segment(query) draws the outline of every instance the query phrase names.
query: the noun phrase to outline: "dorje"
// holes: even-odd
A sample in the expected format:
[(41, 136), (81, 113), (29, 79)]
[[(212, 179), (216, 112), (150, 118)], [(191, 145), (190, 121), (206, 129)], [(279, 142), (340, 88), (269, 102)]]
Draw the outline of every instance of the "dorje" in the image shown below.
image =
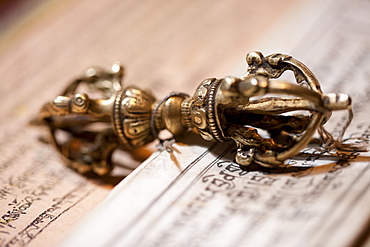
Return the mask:
[[(294, 156), (309, 143), (315, 131), (319, 130), (324, 142), (328, 141), (330, 134), (321, 127), (330, 117), (333, 110), (347, 109), (352, 114), (350, 97), (346, 94), (323, 94), (318, 81), (310, 70), (302, 63), (287, 55), (275, 54), (265, 57), (259, 52), (250, 52), (246, 59), (249, 66), (246, 74), (240, 78), (229, 77), (220, 79), (213, 78), (204, 80), (198, 87), (192, 97), (182, 93), (172, 93), (159, 102), (147, 91), (133, 86), (122, 88), (123, 68), (116, 62), (108, 72), (95, 68), (88, 69), (85, 75), (72, 82), (63, 93), (52, 102), (47, 104), (41, 109), (39, 119), (49, 127), (54, 144), (70, 166), (82, 173), (92, 171), (100, 175), (110, 172), (113, 167), (112, 154), (118, 148), (131, 150), (153, 141), (160, 130), (166, 129), (176, 136), (195, 128), (205, 140), (223, 142), (234, 140), (237, 146), (236, 162), (245, 167), (254, 162), (266, 167), (273, 167), (282, 164), (285, 160)], [(103, 99), (92, 99), (86, 94), (76, 92), (77, 88), (84, 84), (103, 94)], [(290, 69), (294, 74), (297, 84), (274, 80)], [(66, 131), (71, 134), (67, 140), (62, 141), (55, 137), (58, 130)], [(282, 114), (298, 110), (307, 111), (306, 115), (298, 114), (292, 115)], [(93, 128), (96, 122), (105, 123), (109, 126), (103, 129)], [(264, 138), (257, 132), (258, 128), (268, 133), (268, 137)], [(264, 96), (271, 93), (275, 96)]]

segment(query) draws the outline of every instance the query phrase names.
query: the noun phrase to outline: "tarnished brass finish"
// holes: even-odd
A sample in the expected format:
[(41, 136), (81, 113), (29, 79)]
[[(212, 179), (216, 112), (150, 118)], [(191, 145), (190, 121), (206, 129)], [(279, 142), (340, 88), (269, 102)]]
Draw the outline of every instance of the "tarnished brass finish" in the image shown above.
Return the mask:
[[(102, 71), (95, 68), (91, 68), (87, 70), (86, 74), (75, 80), (65, 91), (63, 96), (59, 96), (52, 102), (45, 105), (40, 112), (40, 117), (43, 123), (49, 126), (53, 142), (55, 146), (67, 161), (70, 166), (82, 173), (92, 171), (100, 175), (110, 172), (113, 167), (112, 156), (113, 152), (118, 148), (122, 148), (129, 150), (142, 146), (154, 140), (151, 130), (152, 109), (156, 99), (149, 92), (133, 87), (121, 88), (121, 82), (123, 75), (123, 69), (118, 63), (114, 63), (110, 71)], [(92, 99), (85, 94), (76, 93), (76, 88), (85, 85), (93, 89), (94, 93), (98, 92), (102, 94), (104, 98)], [(67, 132), (71, 136), (66, 140), (58, 140), (57, 131)]]
[[(326, 134), (322, 126), (330, 118), (332, 110), (351, 110), (351, 100), (347, 94), (325, 94), (321, 91), (319, 82), (308, 68), (300, 62), (287, 55), (275, 54), (265, 57), (259, 52), (252, 52), (247, 55), (248, 70), (246, 74), (240, 78), (228, 77), (220, 79), (213, 78), (204, 80), (198, 87), (192, 97), (182, 93), (172, 93), (158, 103), (150, 92), (133, 87), (122, 88), (120, 83), (123, 76), (123, 68), (116, 62), (108, 72), (93, 68), (87, 70), (86, 74), (72, 82), (66, 90), (52, 102), (45, 105), (40, 112), (40, 120), (49, 127), (55, 145), (71, 166), (81, 172), (92, 171), (100, 175), (109, 172), (112, 168), (111, 155), (116, 148), (130, 150), (146, 144), (157, 138), (159, 131), (166, 129), (176, 136), (194, 129), (206, 140), (222, 142), (233, 140), (237, 144), (236, 162), (245, 167), (254, 162), (266, 167), (271, 167), (282, 164), (285, 160), (292, 157), (308, 144), (316, 130)], [(85, 93), (77, 92), (78, 87), (85, 84), (103, 95), (98, 99), (93, 99)], [(276, 80), (287, 70), (293, 71), (297, 84)], [(59, 130), (69, 133), (68, 140), (60, 141), (56, 135)], [(305, 111), (307, 114), (294, 114), (294, 111)], [(260, 135), (259, 130), (266, 131), (266, 136)], [(96, 123), (101, 125), (98, 129)]]

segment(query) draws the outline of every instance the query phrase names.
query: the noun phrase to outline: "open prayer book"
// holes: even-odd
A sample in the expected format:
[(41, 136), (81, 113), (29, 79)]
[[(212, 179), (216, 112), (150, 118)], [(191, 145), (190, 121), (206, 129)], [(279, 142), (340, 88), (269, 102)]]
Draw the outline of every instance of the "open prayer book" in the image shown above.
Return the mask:
[[(298, 1), (220, 2), (193, 1), (115, 1), (52, 1), (34, 0), (39, 5), (17, 27), (26, 28), (21, 32), (8, 31), (1, 39), (0, 50), (1, 99), (0, 178), (0, 208), (2, 215), (0, 222), (0, 246), (260, 246), (370, 246), (370, 152), (324, 152), (315, 145), (310, 146), (278, 168), (268, 169), (255, 165), (243, 169), (234, 162), (236, 147), (233, 142), (220, 143), (206, 142), (192, 132), (177, 139), (171, 150), (156, 151), (150, 155), (142, 155), (138, 167), (126, 177), (116, 170), (112, 173), (122, 180), (111, 190), (116, 181), (88, 179), (65, 167), (52, 148), (39, 141), (42, 130), (28, 125), (43, 103), (54, 98), (83, 69), (92, 65), (107, 66), (113, 60), (123, 59), (129, 83), (152, 89), (159, 99), (173, 90), (192, 94), (201, 80), (211, 77), (240, 76), (245, 73), (246, 65), (242, 59), (248, 51), (260, 51), (265, 55), (278, 52), (291, 55), (305, 64), (312, 70), (320, 82), (324, 92), (347, 93), (352, 97), (354, 117), (344, 137), (360, 145), (369, 146), (370, 134), (370, 2), (361, 0)], [(344, 111), (335, 112), (325, 128), (337, 138), (349, 115)]]

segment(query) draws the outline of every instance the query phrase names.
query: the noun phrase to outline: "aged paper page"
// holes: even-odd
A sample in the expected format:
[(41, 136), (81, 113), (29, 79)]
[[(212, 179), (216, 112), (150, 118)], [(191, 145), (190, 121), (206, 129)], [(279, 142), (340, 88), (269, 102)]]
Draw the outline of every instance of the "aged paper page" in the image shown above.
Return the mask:
[[(178, 140), (173, 152), (157, 152), (115, 188), (102, 204), (88, 216), (63, 245), (65, 246), (78, 245), (111, 246), (362, 246), (369, 236), (370, 218), (370, 153), (326, 153), (312, 147), (304, 149), (301, 154), (286, 162), (285, 166), (275, 169), (265, 169), (253, 166), (243, 170), (233, 162), (235, 148), (233, 144), (214, 144), (204, 142), (189, 134), (186, 140)], [(366, 1), (329, 1), (322, 5), (315, 3), (300, 6), (310, 11), (298, 18), (298, 14), (282, 22), (291, 24), (286, 29), (273, 32), (276, 42), (265, 42), (266, 50), (284, 49), (311, 67), (323, 85), (324, 92), (344, 92), (352, 95), (355, 117), (346, 135), (365, 145), (369, 143), (369, 110), (370, 32), (370, 4)], [(345, 122), (347, 114), (334, 114), (333, 118), (326, 126), (336, 136)], [(318, 15), (301, 25), (301, 21), (311, 16), (317, 7)]]
[[(41, 60), (44, 56), (33, 54), (37, 51), (32, 43), (40, 37), (30, 35), (27, 40), (19, 39), (5, 47), (7, 37), (3, 36), (0, 57), (0, 100), (1, 104), (0, 139), (0, 246), (53, 246), (61, 241), (72, 227), (89, 211), (106, 196), (110, 189), (100, 185), (81, 176), (75, 172), (65, 167), (53, 148), (38, 139), (45, 137), (46, 130), (30, 126), (29, 122), (34, 118), (39, 106), (36, 100), (42, 98), (46, 101), (46, 95), (55, 93), (54, 89), (48, 90), (49, 77), (44, 73), (45, 69), (38, 67), (36, 72), (30, 65), (34, 60)], [(17, 31), (10, 26), (10, 30), (3, 30), (2, 35)], [(37, 7), (35, 12), (39, 13)]]
[[(118, 0), (98, 1), (81, 0), (75, 1), (49, 1), (35, 0), (33, 5), (29, 2), (21, 8), (22, 18), (2, 18), (0, 34), (0, 131), (0, 208), (1, 212), (0, 229), (0, 246), (53, 246), (60, 242), (85, 214), (106, 196), (112, 186), (125, 176), (115, 170), (111, 177), (100, 180), (88, 179), (65, 167), (54, 150), (38, 139), (46, 139), (46, 129), (29, 125), (30, 120), (34, 118), (43, 104), (53, 99), (78, 75), (91, 66), (107, 67), (117, 59), (124, 64), (127, 72), (124, 84), (134, 84), (144, 88), (150, 88), (159, 99), (173, 91), (182, 91), (192, 93), (199, 82), (210, 76), (222, 76), (234, 69), (236, 63), (242, 62), (251, 45), (263, 34), (274, 27), (275, 21), (283, 17), (295, 5), (295, 1), (287, 0), (274, 3), (267, 1), (219, 2), (209, 1), (122, 1)], [(132, 166), (148, 157), (151, 149), (125, 161)]]

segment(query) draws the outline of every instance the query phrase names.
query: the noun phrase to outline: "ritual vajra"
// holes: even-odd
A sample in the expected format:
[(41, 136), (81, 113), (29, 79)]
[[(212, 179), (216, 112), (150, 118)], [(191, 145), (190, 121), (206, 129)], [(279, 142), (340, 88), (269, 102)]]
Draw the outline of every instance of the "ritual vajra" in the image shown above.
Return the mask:
[[(323, 148), (337, 148), (338, 141), (322, 126), (331, 118), (332, 111), (347, 109), (349, 118), (342, 131), (348, 126), (352, 117), (351, 100), (347, 94), (337, 93), (323, 93), (315, 76), (304, 64), (290, 56), (276, 53), (265, 57), (259, 52), (250, 52), (246, 58), (248, 69), (242, 77), (209, 78), (201, 82), (192, 97), (184, 93), (172, 93), (158, 102), (148, 90), (143, 90), (133, 86), (123, 87), (121, 83), (124, 73), (123, 67), (118, 63), (114, 63), (110, 69), (89, 68), (84, 75), (71, 82), (62, 94), (43, 106), (39, 114), (39, 121), (50, 129), (52, 142), (69, 166), (82, 173), (91, 172), (101, 175), (109, 173), (113, 168), (112, 155), (115, 150), (121, 149), (128, 152), (154, 141), (161, 130), (167, 130), (175, 137), (193, 131), (208, 141), (224, 142), (235, 141), (236, 147), (235, 162), (242, 166), (256, 164), (266, 167), (275, 167), (281, 165), (288, 159), (296, 155), (312, 141), (313, 135), (317, 132)], [(285, 71), (293, 71), (295, 82), (291, 83), (279, 79)], [(99, 95), (97, 99), (83, 92), (84, 87), (94, 92), (94, 96)], [(59, 132), (68, 133), (59, 139)], [(104, 128), (96, 126), (100, 123)]]

